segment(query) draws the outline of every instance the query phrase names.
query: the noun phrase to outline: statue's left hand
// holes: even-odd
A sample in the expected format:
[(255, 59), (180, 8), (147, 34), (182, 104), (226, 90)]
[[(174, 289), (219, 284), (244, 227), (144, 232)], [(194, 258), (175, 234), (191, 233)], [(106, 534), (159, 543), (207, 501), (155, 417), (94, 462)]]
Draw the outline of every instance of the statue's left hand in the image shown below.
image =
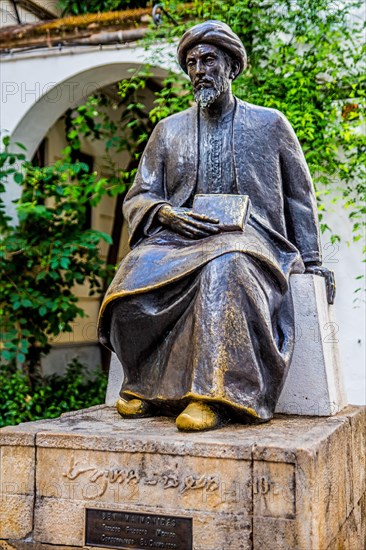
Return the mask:
[(323, 266), (315, 264), (306, 264), (305, 267), (305, 273), (313, 274), (324, 277), (325, 279), (327, 296), (327, 300), (329, 304), (333, 304), (334, 302), (336, 291), (336, 286), (334, 272), (330, 270)]
[(158, 220), (164, 225), (171, 228), (174, 231), (186, 237), (197, 239), (209, 236), (221, 232), (218, 226), (219, 220), (217, 219), (213, 219), (207, 216), (193, 212), (191, 209), (185, 208), (176, 208), (165, 204), (158, 210)]

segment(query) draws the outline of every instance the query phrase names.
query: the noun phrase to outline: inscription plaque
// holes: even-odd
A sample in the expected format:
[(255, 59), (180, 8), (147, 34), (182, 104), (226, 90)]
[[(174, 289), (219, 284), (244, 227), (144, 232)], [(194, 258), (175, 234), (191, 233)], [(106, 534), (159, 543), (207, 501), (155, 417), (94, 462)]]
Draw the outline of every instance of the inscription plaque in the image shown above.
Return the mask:
[(85, 545), (109, 548), (142, 550), (150, 548), (170, 550), (192, 550), (192, 518), (131, 512), (99, 509), (85, 508)]

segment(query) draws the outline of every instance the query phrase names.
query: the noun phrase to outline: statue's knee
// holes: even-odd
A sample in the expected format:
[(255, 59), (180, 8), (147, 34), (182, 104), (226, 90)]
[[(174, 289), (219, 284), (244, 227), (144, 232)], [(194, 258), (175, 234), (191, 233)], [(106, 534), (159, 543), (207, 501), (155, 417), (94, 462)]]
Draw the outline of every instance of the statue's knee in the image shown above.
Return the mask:
[(202, 274), (205, 281), (208, 279), (218, 281), (224, 286), (226, 281), (232, 281), (233, 277), (239, 277), (245, 274), (246, 269), (245, 264), (245, 259), (243, 254), (238, 252), (233, 252), (231, 253), (225, 254), (214, 259), (205, 266)]
[(227, 276), (231, 276), (236, 273), (242, 273), (245, 268), (245, 254), (238, 252), (230, 252), (232, 253), (225, 254), (219, 258), (219, 263), (218, 267), (221, 275), (223, 277)]

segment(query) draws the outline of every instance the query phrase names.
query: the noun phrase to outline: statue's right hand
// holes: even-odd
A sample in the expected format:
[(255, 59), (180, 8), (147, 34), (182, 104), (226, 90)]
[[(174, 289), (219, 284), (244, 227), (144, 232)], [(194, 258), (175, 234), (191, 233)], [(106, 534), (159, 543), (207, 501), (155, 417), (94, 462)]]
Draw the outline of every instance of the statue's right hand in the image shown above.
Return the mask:
[(169, 205), (163, 205), (158, 212), (158, 218), (161, 224), (169, 227), (174, 231), (184, 236), (197, 239), (218, 233), (220, 230), (218, 226), (219, 220), (204, 215), (198, 214), (187, 208), (175, 208)]

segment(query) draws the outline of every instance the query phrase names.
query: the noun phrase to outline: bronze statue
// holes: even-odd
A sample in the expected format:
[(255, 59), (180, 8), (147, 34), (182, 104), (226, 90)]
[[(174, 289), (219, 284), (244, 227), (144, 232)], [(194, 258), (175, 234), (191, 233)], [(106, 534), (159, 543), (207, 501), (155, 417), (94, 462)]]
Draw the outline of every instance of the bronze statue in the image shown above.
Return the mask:
[[(207, 21), (193, 27), (184, 34), (178, 46), (178, 61), (192, 82), (197, 105), (163, 120), (156, 126), (143, 154), (135, 181), (125, 200), (124, 213), (129, 225), (131, 251), (122, 262), (103, 302), (100, 318), (100, 340), (116, 353), (122, 364), (125, 376), (117, 408), (124, 418), (134, 418), (164, 414), (175, 415), (178, 429), (188, 431), (213, 429), (231, 420), (242, 422), (263, 422), (271, 419), (290, 364), (294, 340), (294, 320), (289, 278), (292, 273), (316, 273), (327, 278), (329, 300), (333, 301), (334, 285), (329, 271), (322, 267), (315, 196), (310, 175), (299, 143), (287, 119), (278, 111), (249, 104), (231, 95), (231, 83), (246, 67), (246, 52), (238, 36), (221, 21)], [(251, 203), (251, 213), (243, 230), (226, 231), (221, 229), (219, 216), (199, 214), (192, 208), (195, 196), (219, 194), (218, 201), (225, 201), (225, 195), (247, 195)]]

